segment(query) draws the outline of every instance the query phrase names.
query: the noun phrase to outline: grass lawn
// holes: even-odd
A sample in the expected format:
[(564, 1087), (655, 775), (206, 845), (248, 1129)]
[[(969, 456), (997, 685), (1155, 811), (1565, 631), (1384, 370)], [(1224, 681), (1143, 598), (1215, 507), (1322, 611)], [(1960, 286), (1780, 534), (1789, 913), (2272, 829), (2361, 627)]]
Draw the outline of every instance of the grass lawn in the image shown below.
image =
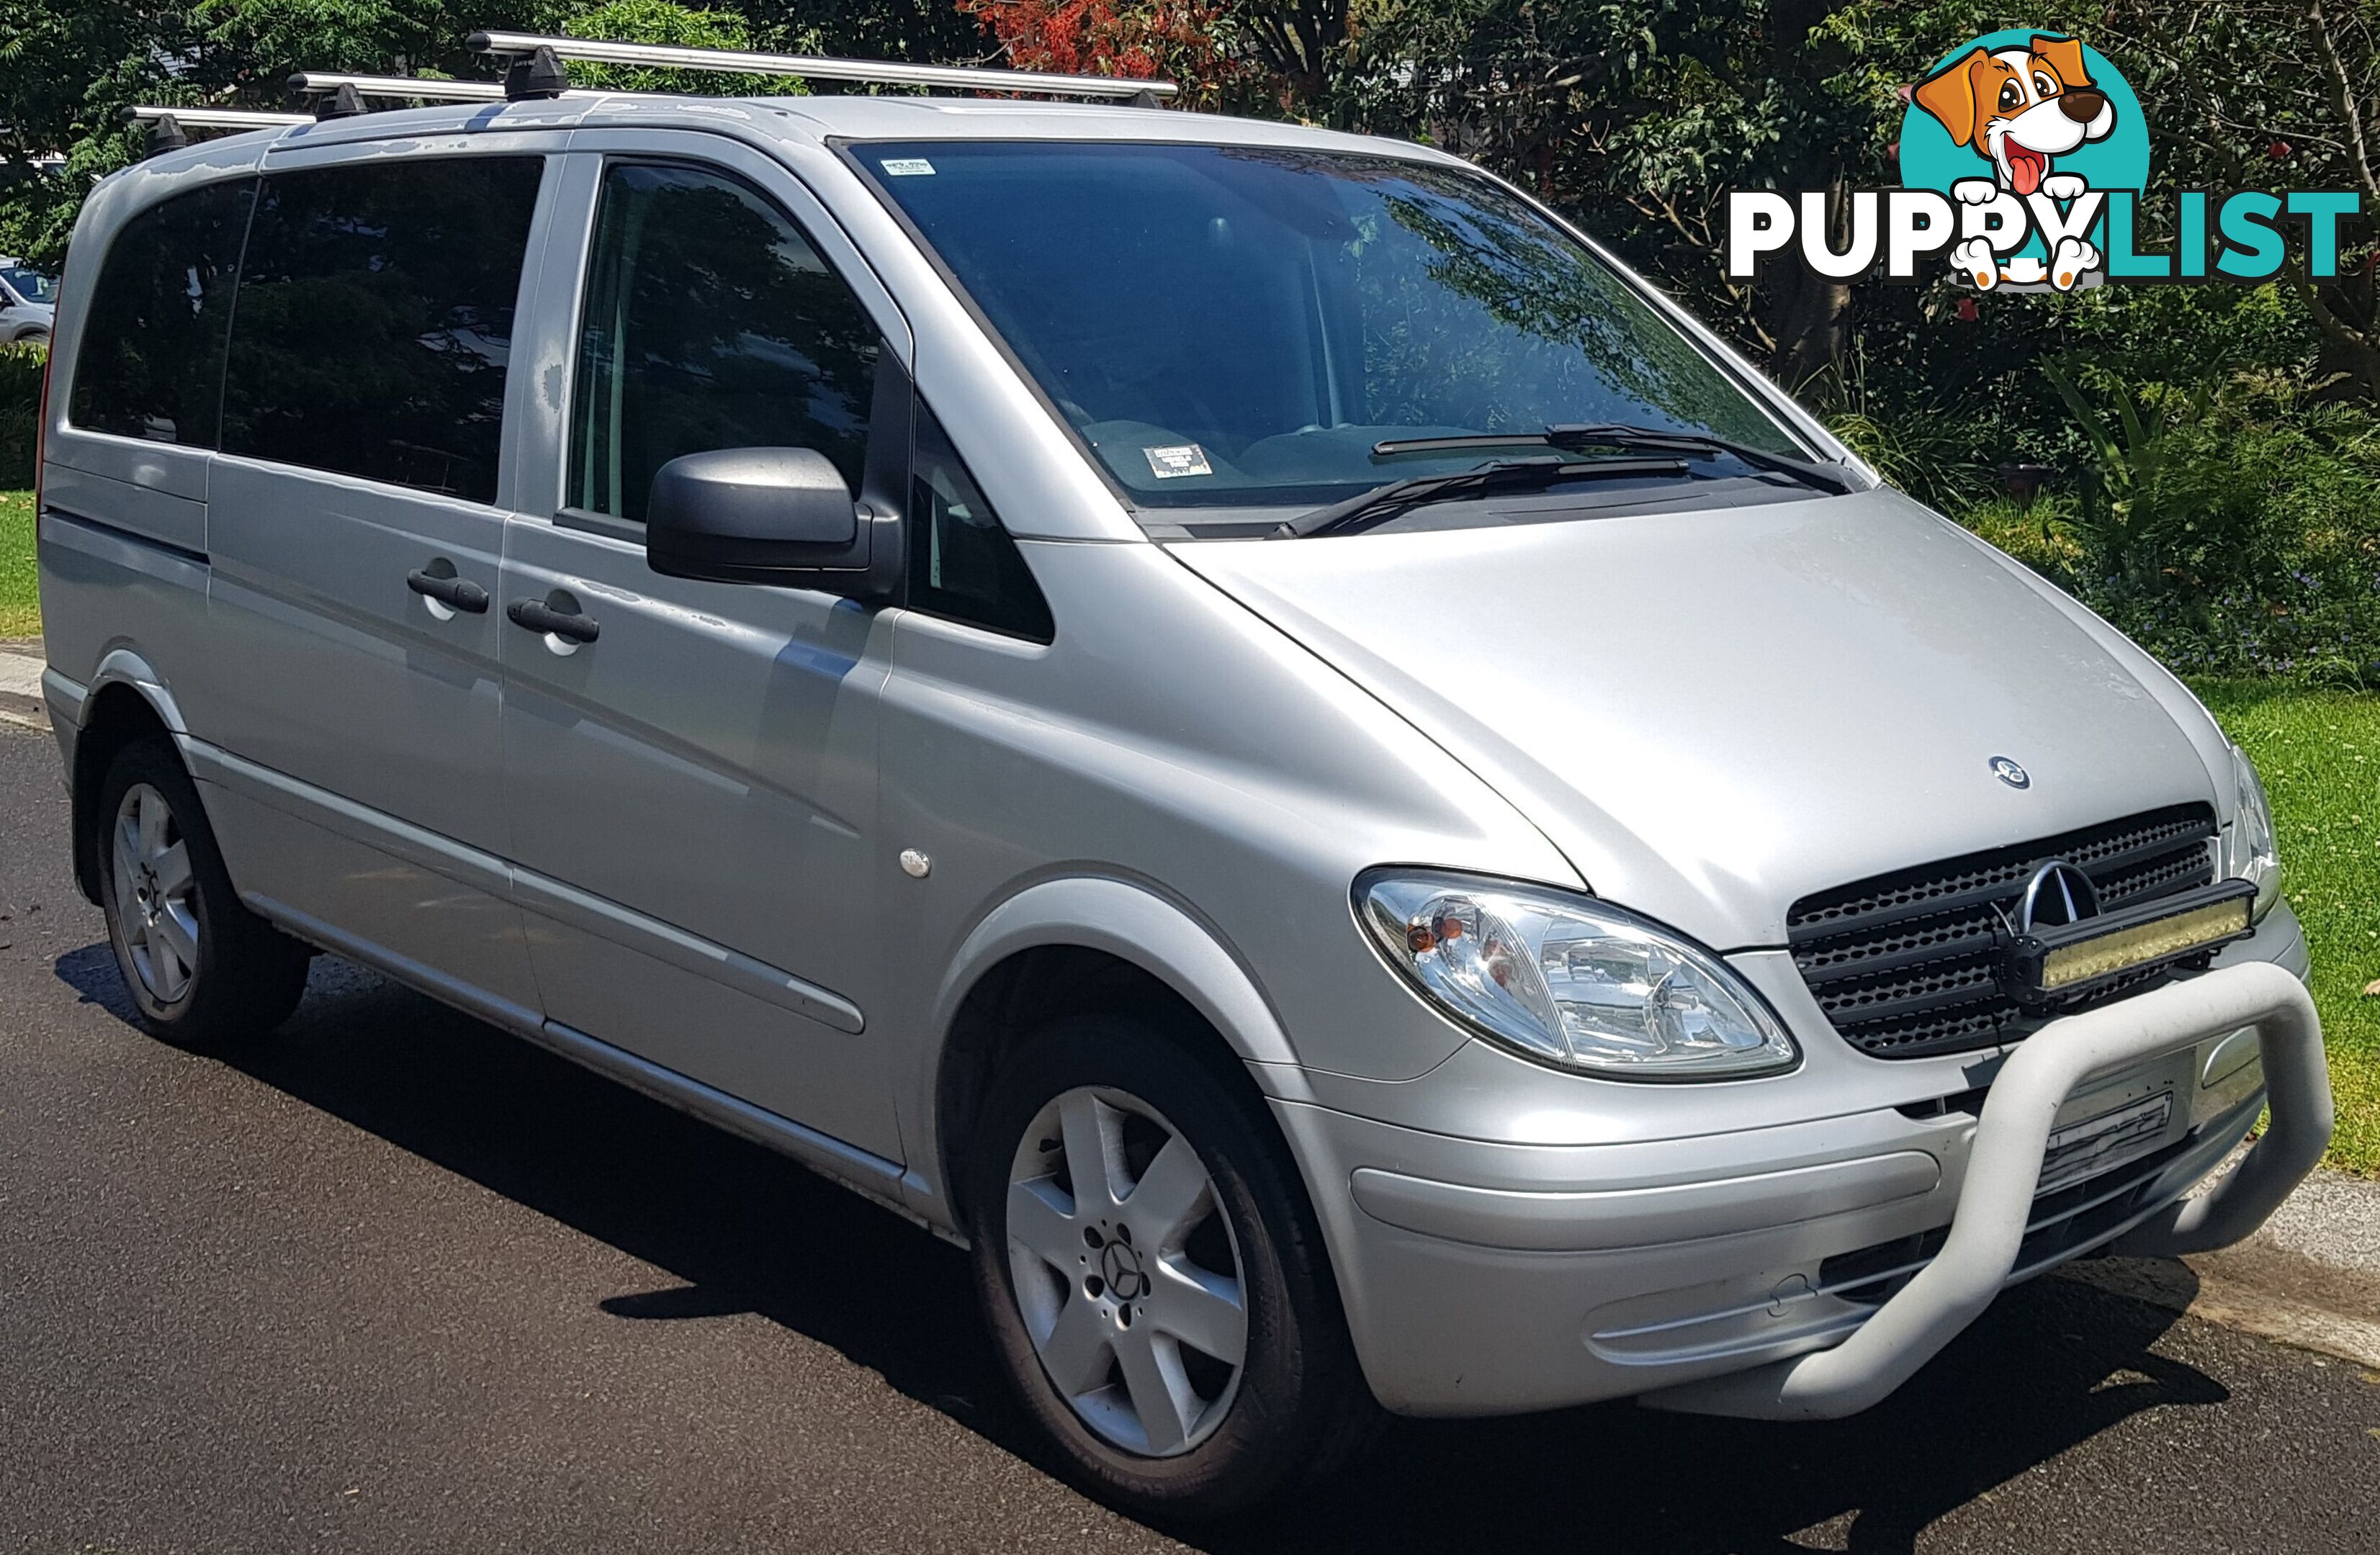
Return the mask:
[(2258, 766), (2276, 811), (2285, 894), (2304, 924), (2313, 958), (2314, 997), (2323, 1020), (2338, 1117), (2331, 1163), (2367, 1175), (2380, 1175), (2380, 997), (2363, 998), (2361, 990), (2380, 976), (2380, 695), (2304, 690), (2265, 681), (2206, 681), (2192, 687)]
[(34, 512), (30, 491), (0, 491), (0, 638), (37, 635), (40, 630), (34, 563)]
[[(2314, 966), (2314, 993), (2325, 1027), (2339, 1120), (2331, 1160), (2343, 1169), (2380, 1176), (2380, 997), (2363, 999), (2361, 989), (2380, 976), (2380, 695), (2313, 691), (2270, 681), (2211, 681), (2194, 686), (2231, 735), (2256, 759), (2277, 812), (2287, 895), (2306, 926)], [(0, 492), (0, 637), (34, 635), (40, 631), (33, 563), (33, 509), (30, 491)]]

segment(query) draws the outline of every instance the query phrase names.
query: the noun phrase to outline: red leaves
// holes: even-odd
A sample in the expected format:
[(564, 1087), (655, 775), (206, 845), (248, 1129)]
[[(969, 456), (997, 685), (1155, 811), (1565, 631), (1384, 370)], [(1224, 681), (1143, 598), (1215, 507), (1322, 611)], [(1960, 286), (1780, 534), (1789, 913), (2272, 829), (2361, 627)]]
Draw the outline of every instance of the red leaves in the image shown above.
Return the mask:
[(1222, 6), (1211, 0), (962, 0), (958, 5), (1002, 45), (1014, 67), (1028, 70), (1145, 78), (1166, 75), (1182, 81), (1186, 90), (1213, 89), (1238, 69), (1216, 46), (1213, 34)]

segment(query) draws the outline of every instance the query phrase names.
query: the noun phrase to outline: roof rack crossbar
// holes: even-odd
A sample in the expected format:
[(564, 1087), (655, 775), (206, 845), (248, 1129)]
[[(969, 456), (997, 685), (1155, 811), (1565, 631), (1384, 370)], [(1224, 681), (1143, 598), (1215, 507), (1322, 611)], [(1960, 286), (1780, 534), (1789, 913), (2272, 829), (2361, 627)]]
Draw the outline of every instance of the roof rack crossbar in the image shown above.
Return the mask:
[(351, 86), (362, 97), (431, 102), (504, 102), (504, 92), (501, 83), (326, 72), (300, 71), (288, 78), (289, 90), (298, 94), (334, 93), (341, 86)]
[(315, 122), (311, 115), (170, 105), (139, 105), (124, 109), (125, 120), (151, 122), (171, 118), (184, 127), (252, 129), (310, 124)]
[(543, 47), (563, 60), (850, 81), (1106, 99), (1168, 98), (1179, 93), (1175, 83), (1158, 80), (777, 54), (692, 47), (581, 40), (488, 30), (471, 34), (466, 45), (475, 52), (510, 57), (528, 55)]

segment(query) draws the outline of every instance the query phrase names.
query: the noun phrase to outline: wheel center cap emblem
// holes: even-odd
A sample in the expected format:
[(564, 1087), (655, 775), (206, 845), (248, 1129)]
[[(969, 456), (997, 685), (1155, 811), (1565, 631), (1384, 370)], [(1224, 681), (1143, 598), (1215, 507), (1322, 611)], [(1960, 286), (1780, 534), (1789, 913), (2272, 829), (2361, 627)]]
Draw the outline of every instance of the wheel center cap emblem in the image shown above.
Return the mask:
[(1138, 1253), (1128, 1244), (1111, 1239), (1101, 1252), (1102, 1275), (1107, 1285), (1117, 1300), (1126, 1302), (1139, 1299), (1148, 1291), (1148, 1282)]
[(2029, 788), (2030, 778), (2024, 768), (2013, 759), (2004, 755), (1997, 755), (1990, 758), (1990, 768), (1994, 776), (2011, 788), (2022, 790)]

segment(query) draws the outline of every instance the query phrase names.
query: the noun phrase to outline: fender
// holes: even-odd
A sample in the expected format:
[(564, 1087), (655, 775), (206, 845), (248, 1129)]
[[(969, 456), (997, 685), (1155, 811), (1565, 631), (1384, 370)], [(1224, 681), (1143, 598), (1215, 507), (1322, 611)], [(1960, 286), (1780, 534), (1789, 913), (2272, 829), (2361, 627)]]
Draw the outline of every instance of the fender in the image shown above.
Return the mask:
[(1239, 961), (1208, 929), (1176, 904), (1140, 886), (1110, 877), (1080, 876), (1043, 881), (1017, 893), (989, 912), (962, 943), (937, 992), (931, 1031), (948, 1031), (965, 995), (987, 970), (1016, 952), (1050, 945), (1078, 946), (1105, 952), (1138, 966), (1172, 987), (1196, 1008), (1243, 1060), (1253, 1066), (1296, 1067), (1295, 1053), (1268, 1002)]
[(78, 723), (106, 686), (117, 683), (129, 683), (158, 716), (178, 743), (188, 737), (188, 729), (174, 696), (159, 671), (142, 656), (132, 648), (118, 645), (103, 655), (86, 687), (77, 710)]
[(1013, 955), (1047, 946), (1076, 946), (1105, 952), (1143, 970), (1182, 995), (1220, 1035), (1267, 1095), (1281, 1100), (1313, 1101), (1288, 1036), (1251, 976), (1213, 932), (1179, 905), (1139, 885), (1107, 876), (1072, 876), (1040, 881), (1006, 898), (978, 921), (952, 958), (936, 993), (929, 1028), (935, 1041), (921, 1066), (905, 1128), (923, 1123), (917, 1137), (936, 1142), (930, 1152), (915, 1150), (903, 1184), (912, 1210), (942, 1235), (960, 1241), (942, 1177), (950, 1163), (940, 1158), (939, 1104), (948, 1035), (966, 997), (990, 970)]
[(187, 754), (188, 727), (170, 689), (151, 662), (131, 647), (116, 646), (103, 655), (87, 684), (77, 685), (55, 669), (44, 669), (44, 694), (53, 711), (54, 728), (67, 771), (71, 803), (70, 845), (77, 885), (94, 905), (100, 901), (97, 853), (91, 844), (97, 831), (86, 810), (101, 775), (84, 772), (85, 744), (81, 738), (104, 693), (114, 685), (126, 685), (159, 720)]

